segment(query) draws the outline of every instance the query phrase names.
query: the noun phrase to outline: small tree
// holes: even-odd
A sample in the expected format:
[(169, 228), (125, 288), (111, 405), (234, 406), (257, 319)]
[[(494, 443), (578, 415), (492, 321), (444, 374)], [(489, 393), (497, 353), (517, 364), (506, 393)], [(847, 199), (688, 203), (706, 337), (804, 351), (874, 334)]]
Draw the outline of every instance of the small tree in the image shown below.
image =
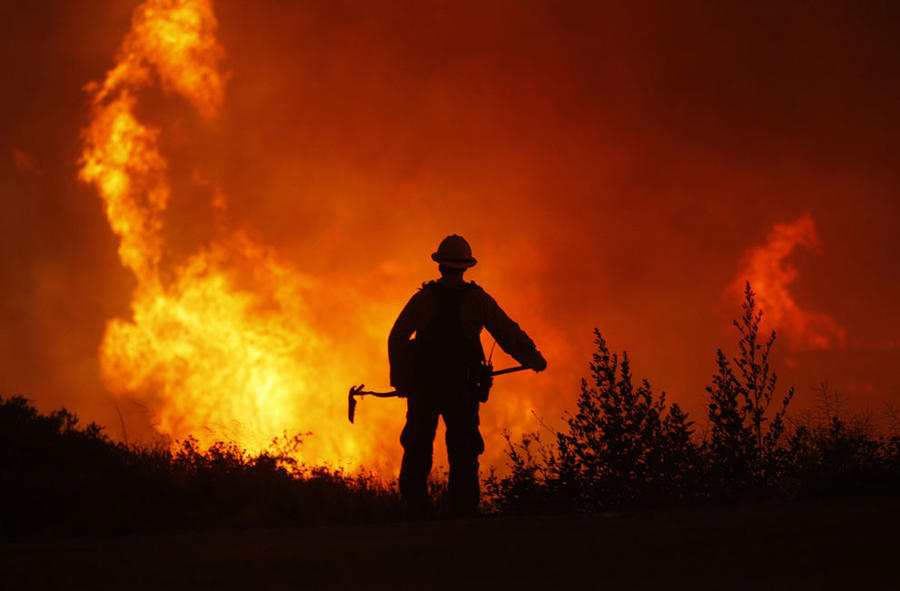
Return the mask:
[(757, 309), (752, 289), (748, 281), (745, 288), (741, 319), (733, 323), (740, 333), (739, 346), (741, 355), (729, 361), (721, 349), (717, 351), (717, 370), (713, 377), (713, 385), (706, 388), (710, 395), (709, 416), (712, 427), (708, 450), (717, 487), (726, 490), (764, 483), (777, 477), (782, 458), (780, 440), (784, 432), (784, 415), (794, 393), (793, 388), (789, 389), (777, 411), (769, 418), (769, 411), (776, 389), (777, 375), (771, 370), (769, 360), (776, 335), (775, 330), (763, 344), (759, 334), (762, 311)]
[(664, 393), (656, 399), (646, 379), (634, 387), (627, 353), (623, 353), (621, 363), (617, 355), (611, 353), (599, 331), (595, 330), (596, 351), (590, 364), (591, 382), (583, 379), (576, 414), (568, 419), (568, 433), (558, 433), (558, 458), (554, 468), (558, 486), (568, 491), (589, 507), (614, 507), (655, 500), (671, 495), (683, 482), (696, 451), (691, 441), (690, 421), (676, 404), (666, 414)]

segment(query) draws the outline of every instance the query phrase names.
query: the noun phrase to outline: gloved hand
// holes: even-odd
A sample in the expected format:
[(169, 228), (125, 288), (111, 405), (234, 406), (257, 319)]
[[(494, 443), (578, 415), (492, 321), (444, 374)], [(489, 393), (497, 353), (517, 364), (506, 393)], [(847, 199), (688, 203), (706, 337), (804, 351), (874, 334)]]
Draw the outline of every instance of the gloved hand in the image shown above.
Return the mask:
[(536, 372), (540, 372), (546, 369), (547, 365), (547, 362), (539, 351), (535, 350), (533, 357), (529, 366)]
[(404, 395), (407, 398), (413, 389), (413, 379), (410, 372), (406, 372), (396, 371), (393, 367), (391, 368), (390, 383), (396, 390)]

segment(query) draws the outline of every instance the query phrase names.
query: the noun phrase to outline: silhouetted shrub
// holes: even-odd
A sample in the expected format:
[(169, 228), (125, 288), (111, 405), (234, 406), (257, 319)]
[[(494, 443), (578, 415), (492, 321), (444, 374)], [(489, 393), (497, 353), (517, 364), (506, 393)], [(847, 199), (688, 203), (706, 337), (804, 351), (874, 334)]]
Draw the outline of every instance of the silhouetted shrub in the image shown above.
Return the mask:
[(822, 383), (816, 390), (819, 400), (817, 412), (808, 414), (791, 435), (788, 446), (790, 462), (787, 470), (798, 484), (798, 495), (806, 497), (839, 497), (868, 495), (897, 494), (900, 490), (900, 466), (898, 453), (900, 438), (893, 436), (888, 438), (876, 435), (868, 417), (859, 415), (839, 416), (842, 412), (840, 396)]
[[(876, 436), (866, 419), (842, 417), (834, 395), (823, 385), (819, 391), (824, 407), (786, 433), (785, 414), (794, 392), (791, 388), (771, 413), (777, 378), (768, 364), (776, 333), (761, 343), (759, 334), (761, 316), (748, 283), (739, 321), (739, 355), (731, 360), (718, 349), (712, 385), (708, 387), (710, 432), (705, 442), (694, 441), (691, 420), (675, 403), (667, 407), (664, 394), (655, 395), (646, 379), (635, 385), (627, 353), (613, 355), (597, 329), (589, 379), (582, 381), (574, 415), (567, 416), (564, 430), (543, 441), (541, 431), (525, 435), (516, 443), (505, 433), (510, 472), (500, 477), (493, 470), (485, 482), (485, 502), (495, 511), (514, 514), (580, 510), (595, 511), (675, 503), (752, 498), (755, 492), (776, 493), (779, 498), (900, 494), (900, 431), (889, 438)], [(303, 442), (300, 436), (276, 438), (268, 450), (253, 456), (232, 443), (219, 442), (204, 450), (191, 437), (173, 451), (167, 446), (137, 446), (111, 442), (96, 424), (79, 427), (77, 417), (64, 409), (42, 416), (23, 398), (0, 399), (0, 539), (137, 532), (146, 530), (273, 527), (399, 519), (402, 511), (395, 485), (385, 485), (369, 472), (350, 476), (338, 469), (302, 465), (295, 458)], [(446, 494), (446, 483), (434, 479), (428, 484), (434, 497)]]
[(610, 352), (600, 332), (595, 330), (595, 351), (590, 367), (592, 381), (583, 380), (575, 414), (567, 419), (567, 431), (555, 434), (555, 449), (543, 444), (538, 433), (523, 436), (521, 443), (512, 443), (507, 435), (511, 476), (489, 479), (487, 490), (499, 510), (522, 512), (568, 508), (595, 510), (671, 502), (690, 495), (700, 458), (699, 449), (691, 438), (691, 422), (675, 403), (667, 410), (663, 393), (657, 398), (646, 380), (634, 386), (627, 352), (621, 358)]
[(784, 431), (784, 415), (794, 393), (793, 388), (789, 389), (777, 411), (770, 417), (768, 413), (775, 391), (778, 376), (770, 370), (769, 359), (776, 336), (774, 330), (764, 343), (760, 341), (759, 331), (762, 312), (757, 309), (751, 285), (747, 282), (741, 318), (733, 323), (740, 333), (739, 346), (741, 355), (729, 361), (720, 348), (717, 352), (717, 371), (713, 378), (713, 385), (706, 388), (710, 395), (709, 418), (711, 425), (711, 436), (705, 451), (709, 463), (708, 482), (713, 496), (732, 496), (739, 491), (754, 487), (770, 485), (777, 481), (784, 466), (785, 454), (780, 442)]
[(499, 477), (493, 468), (484, 483), (486, 505), (495, 512), (513, 514), (528, 514), (561, 512), (572, 506), (573, 499), (566, 497), (573, 490), (559, 486), (562, 481), (558, 475), (559, 468), (554, 451), (542, 441), (538, 432), (523, 435), (520, 441), (514, 443), (508, 431), (503, 434), (507, 444), (507, 454), (509, 461), (510, 475)]
[(710, 432), (703, 442), (694, 441), (690, 418), (675, 404), (666, 409), (664, 393), (656, 397), (645, 380), (635, 387), (627, 352), (620, 357), (611, 353), (600, 333), (595, 330), (595, 350), (590, 365), (590, 380), (583, 380), (575, 414), (567, 419), (565, 431), (554, 434), (554, 446), (541, 442), (540, 433), (526, 434), (516, 443), (506, 434), (510, 474), (501, 478), (492, 472), (484, 486), (490, 506), (501, 512), (545, 512), (577, 509), (594, 511), (656, 504), (847, 495), (897, 494), (900, 490), (900, 435), (876, 438), (863, 420), (846, 421), (831, 411), (821, 420), (796, 427), (786, 434), (785, 415), (794, 393), (792, 387), (773, 409), (777, 379), (769, 364), (775, 333), (762, 342), (759, 334), (761, 317), (750, 284), (746, 285), (740, 319), (734, 323), (739, 333), (739, 355), (731, 359), (718, 349), (712, 385), (708, 387)]
[(368, 472), (349, 477), (340, 470), (300, 465), (288, 452), (300, 444), (300, 438), (286, 438), (268, 451), (253, 456), (232, 443), (219, 442), (204, 451), (194, 439), (187, 439), (174, 453), (167, 447), (140, 447), (111, 442), (94, 423), (79, 429), (76, 417), (65, 409), (41, 416), (24, 398), (0, 399), (0, 530), (0, 538), (20, 538), (117, 533), (166, 529), (277, 527), (353, 521), (383, 521), (400, 517), (399, 499), (392, 485), (384, 485)]
[(607, 508), (629, 506), (681, 496), (685, 480), (696, 460), (696, 449), (691, 439), (690, 421), (675, 403), (667, 411), (664, 394), (655, 397), (648, 382), (644, 379), (636, 388), (633, 383), (628, 354), (624, 352), (620, 363), (617, 355), (611, 353), (599, 331), (595, 331), (596, 352), (590, 365), (591, 381), (583, 380), (575, 414), (568, 419), (568, 432), (557, 434), (558, 454), (554, 471), (560, 489), (569, 490), (568, 497), (576, 499), (579, 506), (591, 508)]

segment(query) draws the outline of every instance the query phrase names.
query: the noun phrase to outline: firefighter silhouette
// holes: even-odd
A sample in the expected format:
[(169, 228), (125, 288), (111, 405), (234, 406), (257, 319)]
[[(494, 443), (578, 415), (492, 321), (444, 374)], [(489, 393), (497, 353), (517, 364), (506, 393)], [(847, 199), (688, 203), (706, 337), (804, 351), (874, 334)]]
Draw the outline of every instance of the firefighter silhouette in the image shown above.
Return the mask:
[(464, 271), (477, 263), (467, 241), (457, 234), (444, 238), (431, 258), (439, 264), (440, 279), (428, 282), (409, 300), (394, 324), (388, 342), (392, 386), (407, 396), (407, 417), (400, 439), (404, 450), (399, 483), (402, 498), (412, 514), (426, 513), (431, 506), (426, 483), (432, 466), (433, 443), (439, 418), (443, 417), (446, 428), (446, 444), (450, 467), (448, 491), (453, 512), (459, 515), (476, 513), (479, 500), (478, 456), (485, 450), (479, 427), (478, 405), (486, 400), (490, 377), (485, 374), (484, 356), (479, 337), (482, 328), (486, 328), (502, 349), (523, 365), (542, 372), (547, 364), (531, 339), (480, 286), (463, 280)]

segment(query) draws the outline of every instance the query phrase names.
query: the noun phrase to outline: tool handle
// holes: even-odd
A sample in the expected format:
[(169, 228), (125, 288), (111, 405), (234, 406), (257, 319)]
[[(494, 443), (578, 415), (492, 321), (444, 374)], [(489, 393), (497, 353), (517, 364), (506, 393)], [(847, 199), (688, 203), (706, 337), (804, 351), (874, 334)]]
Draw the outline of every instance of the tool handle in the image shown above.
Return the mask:
[(512, 367), (500, 370), (494, 371), (491, 374), (491, 376), (495, 376), (507, 374), (516, 372), (528, 369), (530, 369), (529, 367), (524, 365), (519, 365), (521, 366)]
[(381, 392), (367, 391), (363, 390), (364, 385), (360, 385), (351, 388), (349, 394), (350, 398), (357, 396), (364, 396), (369, 395), (382, 398), (399, 397), (405, 397), (404, 394), (396, 390), (388, 392)]
[(371, 395), (377, 397), (383, 398), (398, 397), (405, 397), (403, 394), (395, 390), (388, 392), (378, 392), (366, 391), (360, 392), (360, 394), (367, 395)]

